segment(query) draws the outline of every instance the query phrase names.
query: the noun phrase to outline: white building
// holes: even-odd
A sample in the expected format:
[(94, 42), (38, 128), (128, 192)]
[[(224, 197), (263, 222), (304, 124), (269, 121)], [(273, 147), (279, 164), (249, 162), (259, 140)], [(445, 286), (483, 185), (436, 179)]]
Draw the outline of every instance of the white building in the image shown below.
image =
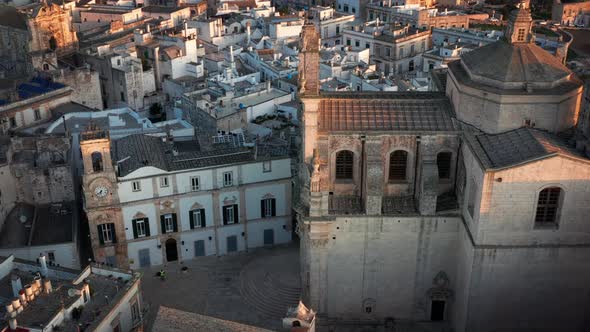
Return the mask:
[(291, 162), (284, 148), (258, 143), (254, 149), (241, 146), (241, 139), (232, 135), (216, 137), (215, 141), (228, 143), (209, 143), (191, 138), (170, 140), (144, 135), (133, 135), (112, 141), (105, 134), (86, 133), (81, 145), (85, 168), (84, 191), (94, 254), (97, 261), (135, 268), (208, 255), (222, 255), (251, 248), (290, 242), (291, 238)]
[(311, 21), (316, 27), (320, 34), (322, 44), (326, 47), (342, 44), (341, 34), (345, 27), (352, 25), (355, 19), (354, 15), (340, 13), (335, 11), (333, 8), (329, 7), (315, 6), (310, 9), (310, 13), (312, 17)]
[(2, 318), (0, 323), (3, 331), (73, 331), (80, 330), (101, 332), (120, 331), (132, 331), (143, 328), (143, 307), (140, 286), (140, 274), (91, 265), (82, 270), (49, 267), (45, 256), (37, 256), (37, 262), (19, 260), (12, 256), (0, 257), (0, 296), (3, 306)]

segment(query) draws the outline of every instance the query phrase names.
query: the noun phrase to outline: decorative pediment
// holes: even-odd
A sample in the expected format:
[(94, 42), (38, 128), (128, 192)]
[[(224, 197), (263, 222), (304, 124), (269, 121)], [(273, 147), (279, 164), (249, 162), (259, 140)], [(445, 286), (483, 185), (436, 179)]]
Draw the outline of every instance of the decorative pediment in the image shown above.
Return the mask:
[(234, 196), (228, 197), (230, 196), (226, 196), (223, 201), (224, 205), (231, 205), (236, 203), (237, 202), (237, 198)]
[(261, 198), (264, 199), (275, 198), (275, 196), (271, 193), (267, 193)]
[(133, 219), (142, 219), (147, 218), (147, 216), (141, 212), (137, 212), (133, 217)]
[(163, 212), (174, 212), (174, 210), (175, 206), (174, 201), (170, 200), (160, 201), (160, 210)]
[(190, 210), (202, 209), (203, 207), (203, 205), (199, 204), (201, 203), (195, 202), (192, 206), (191, 204)]
[(108, 221), (112, 218), (110, 218), (110, 215), (106, 214), (100, 214), (95, 217), (95, 220), (98, 224), (107, 222)]
[(453, 292), (449, 288), (450, 283), (449, 279), (447, 275), (444, 271), (440, 271), (433, 279), (433, 287), (429, 289), (427, 294), (431, 299), (436, 300), (445, 300), (450, 298), (453, 296)]

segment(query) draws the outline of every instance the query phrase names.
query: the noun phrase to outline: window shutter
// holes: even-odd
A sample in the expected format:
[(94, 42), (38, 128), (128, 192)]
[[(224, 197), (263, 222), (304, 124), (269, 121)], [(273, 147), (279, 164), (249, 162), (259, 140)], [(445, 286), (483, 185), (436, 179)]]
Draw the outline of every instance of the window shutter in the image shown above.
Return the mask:
[(265, 200), (263, 199), (259, 202), (261, 203), (260, 206), (261, 210), (260, 214), (261, 218), (265, 218), (266, 217), (265, 212)]
[(137, 239), (138, 238), (137, 221), (138, 220), (134, 219), (132, 221), (133, 235), (134, 239)]
[(271, 216), (276, 216), (276, 199), (272, 198), (274, 199), (271, 199)]
[(172, 214), (173, 226), (173, 230), (174, 232), (178, 232), (177, 219), (176, 214), (174, 213)]
[(162, 215), (160, 216), (161, 220), (161, 228), (162, 234), (165, 234), (166, 233), (165, 220), (164, 215)]
[(144, 220), (145, 230), (146, 237), (149, 237), (150, 235), (149, 218), (145, 218)]
[(234, 223), (239, 223), (239, 216), (238, 205), (236, 204), (233, 205), (234, 215)]
[(192, 209), (190, 212), (189, 210), (189, 215), (190, 229), (194, 229), (195, 228), (194, 217), (194, 212)]
[(100, 244), (104, 244), (104, 240), (103, 236), (102, 229), (101, 225), (97, 225), (98, 235)]
[(111, 231), (112, 241), (112, 243), (117, 243), (117, 239), (115, 229), (115, 225), (116, 224), (112, 223), (108, 225)]
[(201, 215), (201, 227), (206, 227), (206, 220), (205, 213), (205, 209), (201, 209), (200, 211)]
[(229, 207), (225, 206), (222, 208), (223, 220), (223, 224), (226, 225), (228, 224), (227, 210), (228, 208)]

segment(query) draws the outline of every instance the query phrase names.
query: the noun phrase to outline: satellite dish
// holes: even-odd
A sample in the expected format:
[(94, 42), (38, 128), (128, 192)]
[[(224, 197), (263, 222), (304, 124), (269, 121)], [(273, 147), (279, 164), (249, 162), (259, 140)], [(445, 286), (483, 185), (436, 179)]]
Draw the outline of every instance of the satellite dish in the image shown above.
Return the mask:
[(72, 288), (68, 290), (68, 296), (71, 297), (75, 297), (81, 295), (81, 291), (73, 288)]
[(19, 217), (20, 222), (24, 224), (25, 223), (26, 223), (28, 219), (26, 215), (25, 216), (24, 214)]

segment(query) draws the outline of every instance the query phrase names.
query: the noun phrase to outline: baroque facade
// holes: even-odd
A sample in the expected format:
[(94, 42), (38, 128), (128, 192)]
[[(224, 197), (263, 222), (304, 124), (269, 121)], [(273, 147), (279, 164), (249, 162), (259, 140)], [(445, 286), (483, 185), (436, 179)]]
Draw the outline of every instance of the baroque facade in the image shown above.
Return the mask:
[(581, 331), (589, 306), (585, 279), (590, 275), (585, 259), (590, 253), (589, 225), (585, 222), (589, 204), (590, 167), (587, 140), (577, 126), (583, 85), (570, 70), (531, 41), (531, 13), (524, 5), (511, 14), (505, 38), (473, 51), (450, 63), (448, 73), (439, 92), (320, 93), (315, 83), (313, 56), (319, 51), (319, 38), (312, 28), (303, 28), (300, 60), (301, 85), (303, 150), (299, 173), (299, 230), (301, 237), (301, 273), (304, 304), (317, 311), (319, 329), (345, 331), (364, 326), (390, 326), (429, 321), (461, 331), (496, 331), (503, 328)]
[(83, 188), (94, 256), (97, 262), (125, 268), (134, 268), (185, 260), (208, 255), (223, 255), (252, 248), (291, 242), (291, 214), (290, 199), (291, 179), (290, 161), (285, 148), (259, 144), (255, 149), (217, 142), (210, 146), (205, 141), (192, 138), (164, 138), (138, 134), (112, 140), (105, 131), (92, 130), (82, 134), (81, 149), (84, 162)]

